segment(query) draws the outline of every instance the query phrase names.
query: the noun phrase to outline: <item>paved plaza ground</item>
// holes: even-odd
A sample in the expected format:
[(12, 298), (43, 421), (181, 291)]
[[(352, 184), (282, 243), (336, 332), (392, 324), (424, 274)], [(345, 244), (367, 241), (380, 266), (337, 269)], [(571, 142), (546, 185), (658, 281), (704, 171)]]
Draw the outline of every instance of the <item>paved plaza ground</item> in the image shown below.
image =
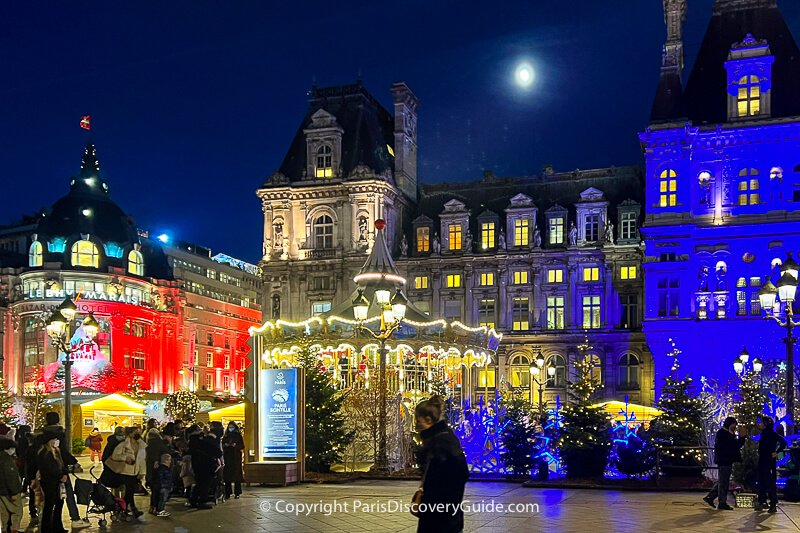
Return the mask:
[[(782, 504), (777, 515), (744, 510), (714, 511), (701, 501), (702, 493), (617, 492), (613, 491), (544, 489), (523, 488), (519, 484), (488, 482), (472, 482), (467, 485), (466, 499), (473, 504), (535, 504), (539, 507), (518, 513), (471, 510), (466, 514), (465, 532), (500, 533), (536, 531), (589, 533), (612, 532), (713, 532), (800, 531), (800, 504)], [(416, 520), (404, 510), (367, 509), (368, 506), (385, 505), (389, 506), (406, 504), (418, 483), (411, 481), (362, 481), (337, 485), (305, 484), (283, 488), (245, 487), (242, 498), (223, 503), (210, 510), (187, 510), (180, 499), (167, 504), (172, 516), (167, 519), (144, 515), (138, 523), (109, 524), (108, 531), (168, 533), (201, 532), (331, 532), (416, 532)], [(339, 505), (339, 510), (326, 516), (324, 509), (313, 510), (309, 515), (296, 515), (288, 510), (297, 504)], [(89, 532), (100, 531), (94, 518), (92, 528), (82, 530)], [(147, 497), (139, 497), (141, 508), (147, 509)]]

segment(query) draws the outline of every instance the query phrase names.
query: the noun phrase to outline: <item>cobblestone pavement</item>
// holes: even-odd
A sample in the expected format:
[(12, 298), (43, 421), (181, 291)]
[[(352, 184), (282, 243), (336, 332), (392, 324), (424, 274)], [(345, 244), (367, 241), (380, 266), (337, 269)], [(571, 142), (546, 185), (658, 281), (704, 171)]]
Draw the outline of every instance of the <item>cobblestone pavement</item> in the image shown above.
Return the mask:
[[(475, 508), (466, 511), (465, 532), (500, 533), (532, 531), (591, 533), (612, 532), (708, 532), (800, 531), (800, 504), (782, 504), (777, 515), (744, 510), (716, 511), (703, 504), (700, 493), (657, 493), (523, 488), (516, 483), (468, 483), (466, 498)], [(160, 518), (145, 514), (138, 522), (109, 524), (108, 531), (171, 533), (223, 531), (321, 532), (415, 532), (416, 520), (403, 509), (376, 508), (375, 505), (400, 506), (407, 503), (416, 486), (412, 481), (363, 481), (339, 485), (306, 484), (282, 488), (245, 487), (242, 498), (221, 503), (211, 510), (187, 510), (181, 500), (174, 500), (167, 505), (172, 517)], [(290, 510), (299, 504), (338, 505), (336, 512), (326, 513), (321, 508), (297, 515)], [(520, 513), (492, 510), (487, 506), (491, 504), (529, 504)], [(82, 531), (91, 532), (99, 531), (96, 519), (92, 519), (92, 526)], [(140, 508), (147, 509), (147, 497), (140, 497)], [(486, 506), (483, 510), (477, 508), (479, 504)]]

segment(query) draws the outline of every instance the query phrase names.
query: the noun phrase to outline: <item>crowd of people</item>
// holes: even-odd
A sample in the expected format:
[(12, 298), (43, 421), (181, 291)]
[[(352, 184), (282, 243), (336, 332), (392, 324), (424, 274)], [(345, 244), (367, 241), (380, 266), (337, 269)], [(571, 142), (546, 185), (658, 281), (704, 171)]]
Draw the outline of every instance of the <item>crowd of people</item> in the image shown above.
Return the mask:
[[(99, 431), (93, 429), (86, 441), (93, 470), (103, 464), (97, 481), (124, 499), (126, 513), (136, 519), (143, 515), (135, 499), (136, 494), (149, 494), (149, 513), (157, 517), (169, 517), (166, 504), (170, 498), (184, 498), (186, 508), (211, 509), (211, 502), (240, 497), (242, 492), (244, 443), (240, 427), (234, 422), (229, 422), (225, 428), (221, 422), (199, 423), (169, 422), (161, 425), (153, 418), (142, 426), (118, 427), (104, 440)], [(85, 513), (81, 516), (75, 494), (73, 475), (82, 472), (78, 459), (72, 454), (57, 412), (46, 413), (46, 425), (35, 432), (28, 425), (19, 425), (16, 429), (0, 423), (0, 530), (19, 531), (26, 500), (31, 525), (38, 525), (40, 533), (63, 533), (67, 530), (62, 520), (63, 506), (67, 507), (73, 531), (90, 525)]]

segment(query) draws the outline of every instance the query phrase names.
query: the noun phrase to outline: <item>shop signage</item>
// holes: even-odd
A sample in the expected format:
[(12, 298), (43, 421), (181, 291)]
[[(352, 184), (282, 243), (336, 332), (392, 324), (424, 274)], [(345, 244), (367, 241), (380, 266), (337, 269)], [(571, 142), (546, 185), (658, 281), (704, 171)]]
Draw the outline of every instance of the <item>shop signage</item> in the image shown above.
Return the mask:
[[(81, 292), (81, 299), (92, 300), (106, 301), (124, 303), (135, 305), (140, 305), (140, 299), (136, 296), (125, 294), (117, 294), (100, 291)], [(63, 299), (67, 297), (73, 298), (77, 295), (72, 291), (49, 289), (31, 289), (25, 296), (26, 299)]]
[(262, 451), (264, 459), (284, 459), (297, 457), (298, 436), (297, 369), (293, 368), (267, 369), (261, 370), (261, 392), (259, 400), (262, 433), (261, 437)]

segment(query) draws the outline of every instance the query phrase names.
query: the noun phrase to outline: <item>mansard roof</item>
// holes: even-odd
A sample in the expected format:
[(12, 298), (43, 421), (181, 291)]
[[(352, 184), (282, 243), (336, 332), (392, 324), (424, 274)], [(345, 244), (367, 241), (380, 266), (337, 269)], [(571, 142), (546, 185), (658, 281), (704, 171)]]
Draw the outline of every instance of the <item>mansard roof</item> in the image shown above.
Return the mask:
[(765, 39), (775, 59), (772, 69), (771, 117), (782, 117), (800, 115), (800, 58), (800, 51), (777, 5), (775, 0), (716, 0), (710, 22), (684, 92), (688, 118), (696, 125), (722, 123), (727, 122), (727, 75), (725, 64), (732, 45), (741, 42), (749, 32), (758, 40)]
[(278, 172), (293, 182), (303, 179), (307, 166), (307, 155), (306, 138), (303, 130), (311, 126), (314, 118), (318, 121), (326, 116), (320, 110), (335, 118), (335, 124), (343, 129), (341, 149), (341, 176), (349, 176), (360, 165), (368, 167), (379, 175), (393, 171), (393, 158), (388, 147), (394, 145), (394, 117), (363, 86), (360, 80), (356, 84), (323, 88), (313, 87), (311, 91), (308, 110), (300, 125)]

